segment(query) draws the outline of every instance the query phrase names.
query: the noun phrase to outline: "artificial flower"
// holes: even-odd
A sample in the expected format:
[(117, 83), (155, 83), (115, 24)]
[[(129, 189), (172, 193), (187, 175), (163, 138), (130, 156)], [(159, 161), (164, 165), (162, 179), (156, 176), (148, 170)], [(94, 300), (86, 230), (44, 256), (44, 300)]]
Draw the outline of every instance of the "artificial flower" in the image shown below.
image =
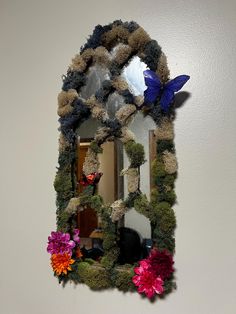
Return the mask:
[(139, 262), (139, 267), (135, 267), (133, 271), (137, 274), (133, 277), (132, 281), (138, 288), (138, 292), (141, 293), (145, 293), (148, 298), (150, 299), (156, 294), (162, 294), (164, 290), (163, 286), (164, 282), (161, 278), (162, 277), (156, 277), (154, 273), (151, 271), (149, 261), (147, 260), (143, 260)]
[(79, 247), (77, 247), (76, 250), (75, 255), (76, 253), (76, 258), (80, 259), (83, 255)]
[(73, 234), (74, 232), (73, 239), (76, 244), (79, 244), (80, 243), (80, 239), (79, 234), (80, 233), (79, 229), (74, 229)]
[(60, 254), (67, 253), (70, 255), (72, 255), (72, 250), (75, 246), (75, 242), (72, 240), (70, 240), (70, 234), (68, 233), (63, 233), (59, 231), (57, 232), (51, 232), (51, 236), (48, 237), (48, 242), (47, 251), (51, 254)]
[(67, 253), (62, 253), (64, 254), (53, 254), (51, 257), (51, 264), (54, 271), (57, 275), (66, 274), (67, 274), (67, 272), (72, 270), (71, 267), (71, 265), (75, 262), (72, 258), (71, 260), (71, 255)]
[(174, 263), (172, 255), (166, 250), (160, 251), (156, 249), (153, 249), (150, 254), (148, 258), (149, 264), (152, 271), (156, 276), (156, 277), (160, 276), (162, 279), (163, 280), (170, 278), (172, 273), (174, 272), (174, 268), (173, 265)]

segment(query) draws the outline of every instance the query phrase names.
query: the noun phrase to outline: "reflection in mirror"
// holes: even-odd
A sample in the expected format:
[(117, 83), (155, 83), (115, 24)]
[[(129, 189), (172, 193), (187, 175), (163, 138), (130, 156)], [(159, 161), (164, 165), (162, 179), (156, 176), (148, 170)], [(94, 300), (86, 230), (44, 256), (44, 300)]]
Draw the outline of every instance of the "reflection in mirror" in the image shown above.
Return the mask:
[(102, 85), (102, 82), (110, 79), (109, 76), (109, 70), (106, 68), (98, 64), (94, 64), (96, 65), (90, 67), (87, 76), (86, 85), (81, 88), (81, 92), (80, 94), (82, 98), (86, 99), (90, 97), (96, 93)]
[[(96, 191), (103, 199), (105, 204), (110, 204), (119, 199), (124, 199), (128, 196), (126, 177), (120, 176), (121, 170), (128, 167), (129, 163), (122, 144), (118, 138), (111, 142), (106, 142), (102, 145), (103, 153), (98, 155), (100, 166), (99, 171), (103, 174), (100, 179)], [(141, 257), (141, 242), (151, 239), (151, 232), (150, 223), (148, 219), (131, 208), (118, 224), (120, 241), (121, 255), (119, 261), (120, 264), (137, 262)], [(83, 254), (94, 259), (99, 258), (103, 253), (102, 243), (103, 235), (100, 218), (96, 215), (95, 211), (87, 206), (83, 211), (79, 212), (78, 217), (78, 227), (80, 230), (81, 246), (84, 250)], [(155, 124), (152, 119), (148, 117), (144, 118), (141, 113), (137, 113), (133, 121), (129, 126), (130, 130), (134, 133), (138, 142), (144, 146), (146, 162), (140, 169), (140, 189), (149, 199), (150, 191), (150, 178), (146, 175), (150, 173), (150, 160), (155, 152), (155, 148), (153, 152), (153, 134), (149, 131), (155, 128)], [(102, 126), (100, 122), (91, 118), (83, 123), (78, 130), (78, 154), (77, 175), (78, 181), (81, 180), (83, 173), (83, 165), (87, 151), (94, 136), (98, 128)], [(137, 57), (133, 57), (129, 64), (124, 69), (120, 76), (127, 82), (133, 95), (142, 95), (146, 87), (144, 81), (143, 72), (148, 67)], [(109, 69), (97, 64), (89, 68), (86, 85), (81, 89), (81, 96), (86, 99), (95, 94), (102, 87), (102, 82), (110, 78), (110, 74)], [(104, 105), (110, 118), (114, 118), (115, 114), (124, 103), (123, 97), (114, 91), (108, 98)], [(112, 50), (111, 58), (115, 58), (119, 45)], [(83, 186), (79, 185), (78, 192), (83, 192)], [(132, 241), (132, 251), (128, 242)]]
[[(119, 198), (123, 198), (124, 193), (123, 188), (123, 176), (119, 175), (123, 167), (123, 147), (120, 141), (116, 140), (113, 142), (106, 142), (102, 144), (103, 152), (104, 153), (98, 154), (100, 164), (99, 171), (102, 175), (96, 187), (97, 188), (96, 193), (102, 196), (104, 203), (110, 204)], [(77, 226), (80, 231), (81, 242), (80, 245), (84, 256), (97, 260), (103, 253), (102, 243), (103, 239), (103, 234), (101, 226), (101, 222), (94, 209), (87, 206), (81, 211), (79, 211), (77, 218)], [(83, 123), (77, 131), (78, 135), (77, 156), (77, 182), (81, 182), (83, 178), (83, 166), (86, 156), (88, 150), (95, 134), (100, 125), (97, 120), (89, 119)], [(79, 183), (78, 188), (79, 193), (83, 192), (84, 186)]]
[[(144, 146), (146, 161), (140, 168), (140, 188), (143, 193), (150, 199), (150, 168), (151, 164), (150, 159), (152, 160), (154, 156), (155, 152), (153, 150), (153, 142), (152, 137), (149, 136), (150, 130), (155, 130), (156, 126), (153, 120), (149, 116), (145, 117), (139, 112), (136, 115), (133, 121), (129, 126), (130, 130), (134, 133), (139, 143), (140, 143)], [(151, 239), (151, 232), (150, 221), (144, 216), (140, 214), (133, 209), (131, 209), (126, 213), (125, 218), (125, 226), (131, 228), (135, 230), (140, 234), (142, 238)], [(126, 154), (124, 154), (124, 168), (128, 168), (129, 164)], [(127, 195), (127, 181), (125, 178), (124, 184), (125, 198)], [(142, 128), (139, 126), (142, 125)]]
[(106, 103), (106, 107), (108, 114), (110, 118), (114, 118), (115, 117), (115, 113), (124, 105), (124, 98), (116, 92), (115, 92), (110, 95), (109, 95), (108, 99)]
[(144, 90), (147, 88), (145, 84), (144, 79), (143, 71), (147, 70), (148, 69), (147, 65), (143, 62), (141, 61), (139, 57), (135, 56), (128, 65), (129, 66), (125, 67), (121, 75), (126, 81), (128, 84), (130, 89), (135, 96), (139, 95), (143, 95)]

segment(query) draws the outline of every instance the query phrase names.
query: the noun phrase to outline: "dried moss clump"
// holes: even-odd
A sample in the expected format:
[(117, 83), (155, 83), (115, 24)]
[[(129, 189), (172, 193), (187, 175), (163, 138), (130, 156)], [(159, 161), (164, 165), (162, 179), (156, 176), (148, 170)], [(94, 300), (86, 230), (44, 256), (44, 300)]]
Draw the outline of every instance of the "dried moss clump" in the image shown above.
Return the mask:
[(119, 47), (118, 48), (116, 51), (114, 61), (118, 63), (119, 65), (123, 65), (128, 61), (130, 56), (131, 56), (132, 52), (132, 48), (130, 46), (126, 45), (123, 45)]
[(112, 86), (119, 92), (127, 90), (129, 87), (128, 88), (128, 83), (124, 80), (119, 77), (115, 77), (117, 78), (114, 78), (112, 82)]
[(137, 168), (129, 168), (127, 169), (123, 169), (121, 173), (121, 175), (126, 175), (127, 177), (127, 181), (128, 191), (129, 193), (133, 193), (139, 189), (139, 187), (140, 177), (139, 172)]
[(145, 163), (145, 154), (143, 145), (134, 142), (134, 141), (130, 141), (125, 144), (125, 149), (128, 157), (130, 161), (130, 167), (132, 168), (136, 168), (140, 166), (144, 163)]
[(158, 63), (157, 69), (156, 72), (163, 83), (167, 82), (169, 79), (169, 74), (170, 74), (167, 64), (167, 59), (164, 53), (161, 53)]
[(135, 50), (144, 50), (145, 45), (151, 40), (150, 36), (145, 32), (143, 28), (140, 27), (132, 33), (129, 38), (128, 42), (131, 47)]
[(102, 42), (105, 47), (109, 50), (114, 47), (115, 44), (117, 44), (117, 42), (121, 42), (125, 44), (127, 43), (129, 35), (129, 31), (127, 29), (120, 25), (116, 26), (115, 26), (109, 31), (102, 35)]
[(59, 116), (63, 117), (73, 111), (73, 107), (72, 104), (74, 100), (78, 98), (78, 94), (76, 90), (72, 89), (67, 90), (69, 91), (61, 91), (58, 96), (58, 108), (57, 112)]
[(154, 133), (155, 133), (157, 140), (173, 140), (174, 136), (174, 132), (173, 123), (171, 120), (167, 119), (163, 119), (161, 123), (157, 128)]
[(71, 213), (76, 213), (78, 209), (78, 208), (81, 204), (80, 202), (80, 198), (74, 197), (75, 198), (71, 198), (65, 210), (67, 212), (73, 214)]
[(85, 163), (84, 161), (83, 167), (83, 171), (85, 175), (88, 175), (94, 172), (98, 172), (99, 164), (100, 164), (98, 158), (97, 154), (90, 148), (89, 148), (86, 154)]
[(101, 46), (99, 47), (97, 47), (94, 51), (93, 61), (97, 64), (107, 67), (109, 67), (109, 65), (111, 61), (110, 59), (110, 55), (108, 51), (105, 47)]
[(121, 200), (117, 200), (112, 204), (111, 205), (112, 211), (111, 215), (111, 219), (113, 223), (121, 219), (125, 213), (126, 212), (126, 208), (124, 202)]
[(163, 152), (163, 160), (165, 168), (165, 170), (168, 174), (172, 174), (176, 172), (177, 172), (177, 160), (175, 154), (172, 153), (166, 150), (166, 151)]
[(127, 105), (122, 106), (116, 113), (115, 115), (118, 120), (122, 125), (126, 125), (130, 123), (133, 117), (133, 116), (136, 111), (136, 106), (131, 104), (127, 104)]
[(122, 127), (121, 130), (121, 137), (120, 139), (124, 144), (130, 141), (134, 141), (135, 140), (135, 136), (134, 133), (129, 130), (130, 129), (126, 127)]
[(91, 48), (87, 48), (89, 49), (84, 50), (82, 54), (81, 55), (84, 61), (87, 63), (91, 60), (94, 54), (94, 50)]
[(82, 73), (83, 72), (84, 72), (87, 66), (87, 65), (82, 56), (77, 54), (72, 60), (72, 63), (69, 68), (70, 68), (71, 71), (78, 71)]

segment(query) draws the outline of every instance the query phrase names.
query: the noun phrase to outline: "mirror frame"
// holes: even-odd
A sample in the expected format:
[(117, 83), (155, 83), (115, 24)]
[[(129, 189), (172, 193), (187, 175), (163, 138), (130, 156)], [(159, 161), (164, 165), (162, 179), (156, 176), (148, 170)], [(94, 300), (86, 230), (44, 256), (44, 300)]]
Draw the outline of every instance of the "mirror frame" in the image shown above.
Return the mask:
[[(152, 237), (153, 242), (165, 264), (161, 266), (172, 269), (163, 281), (163, 290), (158, 297), (163, 297), (175, 288), (175, 284), (173, 264), (173, 255), (175, 251), (174, 231), (176, 226), (175, 212), (172, 208), (176, 200), (174, 185), (177, 174), (177, 164), (175, 155), (173, 123), (175, 111), (173, 106), (167, 114), (156, 104), (145, 104), (143, 96), (133, 96), (125, 80), (120, 75), (124, 67), (128, 65), (134, 56), (138, 56), (148, 67), (152, 71), (156, 72), (163, 84), (169, 80), (169, 72), (165, 56), (157, 42), (151, 39), (147, 33), (135, 22), (116, 21), (106, 26), (98, 25), (81, 50), (73, 59), (66, 74), (63, 78), (63, 86), (58, 98), (58, 111), (60, 126), (59, 153), (57, 173), (54, 184), (57, 195), (56, 201), (57, 209), (57, 232), (68, 234), (73, 238), (73, 232), (76, 228), (76, 218), (77, 212), (87, 205), (91, 206), (102, 219), (102, 224), (104, 233), (103, 246), (105, 253), (100, 262), (82, 258), (74, 248), (67, 270), (61, 273), (55, 271), (55, 262), (51, 260), (55, 275), (64, 285), (68, 280), (77, 283), (84, 283), (92, 289), (97, 290), (115, 287), (122, 291), (138, 291), (134, 282), (135, 270), (139, 265), (120, 265), (116, 264), (119, 253), (119, 248), (117, 242), (117, 220), (121, 218), (130, 206), (150, 220)], [(124, 200), (118, 200), (111, 205), (105, 205), (99, 195), (93, 195), (91, 186), (88, 186), (79, 196), (77, 192), (77, 179), (75, 174), (77, 155), (77, 139), (79, 126), (90, 117), (100, 120), (104, 127), (98, 129), (92, 142), (83, 168), (85, 175), (99, 171), (99, 166), (97, 154), (102, 153), (101, 143), (118, 138), (123, 142), (125, 150), (130, 162), (130, 167), (122, 174), (127, 175), (129, 190), (128, 197)], [(140, 191), (139, 182), (139, 168), (145, 161), (143, 145), (136, 143), (133, 133), (128, 129), (129, 120), (139, 111), (150, 116), (155, 122), (157, 127), (155, 131), (157, 154), (152, 164), (152, 188), (150, 200)], [(107, 66), (110, 70), (111, 78), (103, 82), (101, 87), (96, 94), (85, 100), (80, 97), (80, 88), (86, 84), (86, 73), (94, 63)], [(120, 94), (124, 99), (125, 104), (117, 111), (114, 119), (110, 119), (102, 104), (106, 101), (109, 95), (114, 92)], [(123, 43), (112, 61), (109, 55), (114, 46)]]

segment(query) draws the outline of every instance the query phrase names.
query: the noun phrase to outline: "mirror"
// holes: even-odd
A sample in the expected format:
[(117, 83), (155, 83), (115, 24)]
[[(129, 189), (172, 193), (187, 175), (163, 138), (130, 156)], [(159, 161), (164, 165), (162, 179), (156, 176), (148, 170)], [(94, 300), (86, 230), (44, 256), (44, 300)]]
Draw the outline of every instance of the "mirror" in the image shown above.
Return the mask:
[[(127, 177), (121, 175), (122, 168), (129, 168), (129, 162), (122, 143), (118, 138), (111, 141), (107, 141), (101, 145), (103, 153), (97, 155), (100, 163), (99, 171), (102, 175), (97, 186), (97, 192), (103, 199), (105, 203), (110, 205), (119, 199), (123, 199), (128, 197)], [(149, 133), (150, 129), (155, 129), (155, 122), (149, 117), (144, 117), (139, 111), (128, 126), (138, 140), (144, 147), (146, 161), (140, 170), (140, 188), (147, 196), (150, 201), (150, 179), (146, 177), (150, 175), (150, 150), (151, 144), (149, 138)], [(90, 118), (81, 125), (77, 132), (79, 135), (78, 143), (77, 174), (78, 182), (82, 180), (83, 168), (86, 154), (97, 130), (102, 127), (102, 123), (94, 119)], [(89, 207), (78, 213), (78, 227), (80, 230), (81, 244), (81, 248), (92, 249), (92, 238), (99, 229), (102, 241), (102, 228), (101, 223), (94, 210)], [(130, 90), (134, 96), (142, 95), (146, 87), (144, 82), (143, 71), (147, 69), (146, 64), (139, 59), (136, 55), (123, 70), (120, 77), (126, 81)], [(138, 233), (139, 238), (142, 242), (147, 239), (151, 239), (151, 229), (149, 219), (137, 212), (134, 208), (130, 208), (128, 212), (123, 216), (119, 222), (119, 228), (124, 227), (123, 231), (130, 229)], [(81, 88), (81, 97), (87, 99), (97, 93), (105, 80), (109, 80), (111, 75), (109, 69), (101, 65), (95, 64), (88, 70), (86, 85)], [(116, 112), (125, 104), (123, 97), (116, 92), (112, 92), (108, 97), (104, 105), (110, 118), (114, 120)], [(111, 60), (115, 59), (117, 55), (116, 53), (123, 45), (119, 45), (114, 47), (110, 55)], [(84, 190), (79, 184), (79, 193)], [(139, 260), (143, 254), (139, 254)]]
[[(47, 251), (51, 254), (51, 262), (54, 273), (64, 285), (67, 281), (86, 284), (93, 290), (115, 287), (123, 291), (131, 291), (136, 290), (140, 293), (145, 293), (148, 298), (171, 291), (174, 286), (173, 267), (175, 217), (172, 206), (175, 202), (174, 183), (177, 171), (173, 135), (174, 106), (172, 102), (163, 104), (163, 97), (169, 76), (165, 55), (156, 41), (151, 39), (147, 33), (135, 22), (116, 21), (105, 26), (98, 25), (78, 55), (73, 58), (67, 74), (63, 76), (62, 90), (58, 97), (58, 109), (60, 129), (58, 168), (54, 184), (57, 195), (57, 231), (50, 234)], [(183, 75), (180, 79), (185, 81), (190, 77)], [(146, 288), (142, 283), (147, 274)]]

